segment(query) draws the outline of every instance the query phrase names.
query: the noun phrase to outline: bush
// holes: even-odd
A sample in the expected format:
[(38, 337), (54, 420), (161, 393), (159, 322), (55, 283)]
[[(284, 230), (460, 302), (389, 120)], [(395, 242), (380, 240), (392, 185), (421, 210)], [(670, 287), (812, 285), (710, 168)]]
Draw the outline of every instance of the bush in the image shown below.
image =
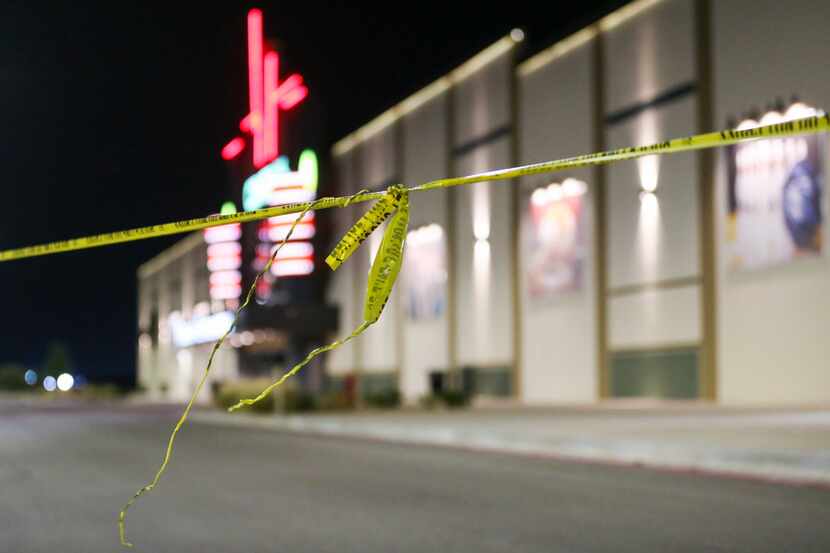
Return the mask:
[(400, 406), (400, 392), (396, 389), (389, 389), (375, 392), (366, 395), (365, 400), (366, 404), (373, 407), (382, 408), (394, 408)]
[(426, 409), (433, 409), (442, 406), (449, 408), (458, 408), (465, 407), (470, 403), (471, 397), (462, 391), (447, 390), (437, 394), (431, 394), (420, 397), (419, 404)]
[(281, 411), (286, 413), (299, 412), (306, 412), (315, 410), (316, 404), (314, 397), (309, 393), (295, 388), (284, 390), (281, 395), (281, 405), (279, 404), (280, 396), (277, 397), (278, 407)]
[(471, 397), (462, 391), (448, 390), (441, 393), (441, 398), (448, 408), (458, 408), (468, 406)]
[[(226, 410), (243, 399), (255, 397), (265, 388), (270, 384), (270, 380), (262, 379), (247, 379), (237, 381), (222, 383), (217, 386), (214, 398), (215, 403), (220, 407)], [(254, 413), (274, 413), (276, 406), (274, 394), (271, 394), (246, 409)]]
[[(304, 412), (314, 410), (316, 406), (313, 395), (299, 389), (292, 382), (286, 382), (267, 396), (250, 406), (243, 408), (251, 412), (263, 414), (278, 412)], [(243, 399), (256, 397), (273, 382), (269, 379), (244, 379), (219, 384), (214, 395), (214, 402), (220, 407), (226, 410)]]
[(94, 384), (88, 384), (80, 388), (74, 389), (73, 392), (76, 395), (85, 399), (96, 400), (109, 400), (122, 397), (126, 394), (125, 390), (115, 384), (109, 383), (98, 383)]
[(32, 388), (25, 384), (24, 377), (25, 370), (23, 367), (16, 365), (5, 365), (0, 367), (0, 390), (11, 390), (18, 391)]
[(354, 408), (354, 400), (346, 391), (342, 390), (340, 391), (334, 391), (326, 392), (320, 395), (317, 401), (317, 407), (321, 410), (328, 410), (335, 411), (350, 410)]

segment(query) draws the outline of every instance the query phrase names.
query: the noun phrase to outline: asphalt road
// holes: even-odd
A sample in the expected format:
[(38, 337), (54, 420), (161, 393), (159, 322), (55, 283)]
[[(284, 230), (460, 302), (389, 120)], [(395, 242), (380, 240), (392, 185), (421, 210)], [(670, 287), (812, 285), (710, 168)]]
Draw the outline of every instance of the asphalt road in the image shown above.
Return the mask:
[[(191, 424), (183, 429), (169, 470), (159, 487), (141, 500), (128, 516), (128, 534), (138, 551), (157, 552), (477, 552), (579, 552), (830, 551), (830, 491), (635, 469), (574, 464), (506, 455), (309, 436), (269, 431)], [(167, 408), (82, 408), (16, 409), (0, 405), (0, 552), (118, 552), (116, 517), (122, 504), (153, 475), (177, 411)]]

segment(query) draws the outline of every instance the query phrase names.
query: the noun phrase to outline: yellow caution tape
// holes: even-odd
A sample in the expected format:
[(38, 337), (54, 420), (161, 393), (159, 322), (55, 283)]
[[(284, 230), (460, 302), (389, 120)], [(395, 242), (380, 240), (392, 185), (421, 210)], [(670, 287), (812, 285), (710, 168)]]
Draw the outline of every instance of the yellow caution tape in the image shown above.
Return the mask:
[(364, 308), (364, 321), (372, 324), (378, 320), (387, 302), (401, 267), (403, 258), (403, 249), (406, 237), (409, 219), (409, 211), (408, 192), (403, 188), (390, 191), (390, 196), (394, 195), (398, 196), (396, 212), (385, 232), (371, 268), (368, 279), (366, 296)]
[(167, 466), (171, 456), (176, 435), (184, 423), (209, 374), (215, 354), (236, 326), (240, 313), (249, 303), (259, 280), (269, 269), (281, 247), (288, 241), (295, 227), (308, 211), (348, 206), (352, 203), (379, 200), (350, 230), (325, 260), (332, 269), (336, 269), (358, 248), (365, 238), (394, 212), (370, 271), (363, 321), (350, 335), (313, 350), (299, 363), (254, 398), (242, 400), (228, 410), (233, 411), (260, 401), (318, 355), (336, 348), (360, 335), (379, 318), (392, 290), (401, 266), (409, 214), (408, 193), (481, 182), (503, 180), (537, 174), (548, 173), (633, 159), (643, 156), (685, 152), (729, 145), (751, 140), (830, 131), (830, 116), (825, 114), (811, 117), (743, 130), (728, 130), (675, 139), (651, 145), (626, 148), (452, 178), (434, 180), (412, 188), (391, 187), (385, 192), (360, 192), (348, 197), (322, 198), (313, 202), (289, 204), (258, 210), (226, 215), (217, 215), (9, 250), (0, 252), (0, 261), (4, 261), (96, 247), (191, 231), (233, 223), (242, 223), (285, 214), (300, 213), (287, 236), (274, 251), (269, 261), (253, 282), (230, 327), (214, 346), (203, 375), (170, 436), (163, 461), (153, 480), (134, 494), (119, 514), (119, 534), (122, 545), (131, 546), (125, 537), (125, 520), (127, 511), (139, 497), (156, 486)]
[(386, 194), (379, 200), (348, 230), (325, 260), (328, 266), (334, 271), (361, 245), (369, 235), (391, 215), (397, 206), (397, 198), (390, 194)]
[[(651, 145), (626, 148), (475, 174), (468, 176), (435, 180), (406, 190), (410, 193), (471, 183), (502, 180), (543, 173), (550, 173), (577, 168), (605, 164), (650, 155), (676, 153), (730, 145), (750, 140), (787, 137), (802, 134), (830, 131), (830, 116), (825, 114), (796, 120), (742, 130), (728, 130), (675, 139)], [(308, 209), (318, 210), (345, 206), (353, 203), (377, 200), (383, 198), (386, 192), (368, 192), (352, 197), (332, 197), (322, 198), (314, 202), (289, 204), (257, 210), (225, 215), (217, 215), (120, 231), (9, 250), (0, 251), (0, 262), (30, 257), (91, 248), (192, 231), (225, 224), (248, 222), (275, 216), (301, 212)]]
[[(171, 457), (176, 436), (184, 423), (207, 379), (216, 353), (237, 325), (241, 313), (250, 302), (259, 280), (268, 272), (280, 250), (290, 239), (298, 224), (309, 211), (315, 207), (319, 201), (307, 203), (293, 223), (283, 240), (273, 252), (266, 265), (257, 275), (247, 292), (244, 300), (237, 309), (232, 323), (214, 345), (209, 356), (204, 372), (180, 417), (170, 435), (163, 460), (152, 481), (138, 490), (124, 506), (119, 514), (119, 536), (121, 545), (128, 547), (134, 546), (126, 539), (125, 530), (125, 523), (127, 511), (143, 494), (151, 490), (157, 485), (167, 466)], [(345, 199), (345, 205), (364, 195), (362, 191)]]
[[(364, 309), (364, 321), (348, 336), (312, 350), (302, 361), (298, 363), (254, 398), (241, 400), (227, 410), (232, 412), (245, 406), (249, 406), (263, 399), (317, 356), (322, 353), (336, 348), (361, 334), (378, 319), (388, 299), (403, 261), (403, 249), (409, 216), (407, 191), (401, 187), (391, 187), (380, 201), (396, 207), (395, 214), (390, 224), (386, 229), (380, 246), (369, 273)], [(361, 242), (366, 239), (363, 235)], [(388, 214), (382, 218), (388, 218)]]
[(220, 215), (215, 215), (119, 231), (8, 250), (0, 251), (0, 262), (86, 249), (194, 231), (221, 225), (256, 221), (271, 217), (337, 207), (344, 207), (352, 203), (364, 202), (378, 199), (384, 197), (384, 192), (362, 192), (350, 197), (324, 197), (313, 202), (293, 203), (251, 211)]

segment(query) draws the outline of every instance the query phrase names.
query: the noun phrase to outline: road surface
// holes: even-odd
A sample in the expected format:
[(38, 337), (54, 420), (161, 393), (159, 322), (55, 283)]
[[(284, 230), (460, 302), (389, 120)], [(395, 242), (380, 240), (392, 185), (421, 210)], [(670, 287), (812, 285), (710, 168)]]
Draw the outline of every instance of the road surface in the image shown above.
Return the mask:
[[(410, 552), (575, 552), (830, 551), (830, 491), (684, 474), (562, 462), (501, 454), (310, 436), (271, 431), (192, 424), (182, 430), (170, 468), (158, 488), (143, 497), (128, 516), (128, 536), (142, 552), (335, 552), (339, 553)], [(116, 519), (122, 504), (154, 474), (178, 409), (166, 407), (28, 407), (0, 406), (0, 552), (118, 552)]]

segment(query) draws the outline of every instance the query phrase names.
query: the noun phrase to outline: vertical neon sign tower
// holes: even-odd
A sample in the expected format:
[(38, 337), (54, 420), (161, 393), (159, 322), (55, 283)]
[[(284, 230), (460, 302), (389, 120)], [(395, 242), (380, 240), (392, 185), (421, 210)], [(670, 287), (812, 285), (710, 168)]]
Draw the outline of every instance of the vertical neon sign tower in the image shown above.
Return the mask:
[[(240, 120), (239, 129), (245, 134), (233, 138), (221, 150), (222, 158), (228, 161), (236, 160), (247, 148), (255, 172), (245, 180), (242, 193), (242, 208), (249, 210), (295, 201), (310, 201), (316, 197), (317, 179), (317, 158), (312, 150), (304, 150), (300, 156), (297, 171), (291, 171), (288, 157), (279, 154), (279, 112), (291, 110), (307, 97), (308, 91), (300, 74), (293, 73), (280, 82), (280, 57), (276, 51), (268, 47), (264, 40), (263, 15), (260, 9), (251, 9), (247, 15), (247, 48), (249, 112)], [(314, 248), (310, 240), (315, 234), (314, 212), (309, 212), (295, 231), (291, 240), (279, 253), (268, 275), (258, 282), (257, 298), (264, 301), (270, 297), (272, 285), (276, 278), (307, 275), (314, 270)], [(273, 251), (274, 243), (283, 240), (286, 222), (285, 218), (272, 218), (261, 223), (256, 234), (258, 241), (251, 267), (256, 273), (262, 269)]]
[[(279, 112), (291, 110), (308, 96), (308, 90), (301, 75), (294, 73), (281, 82), (279, 80), (279, 54), (273, 50), (266, 50), (263, 37), (263, 17), (260, 9), (251, 9), (247, 17), (247, 44), (249, 99), (249, 112), (240, 122), (239, 127), (242, 132), (250, 134), (252, 146), (252, 163), (257, 170), (279, 157)], [(223, 159), (230, 161), (238, 157), (246, 147), (245, 138), (235, 137), (224, 146), (221, 152)]]

